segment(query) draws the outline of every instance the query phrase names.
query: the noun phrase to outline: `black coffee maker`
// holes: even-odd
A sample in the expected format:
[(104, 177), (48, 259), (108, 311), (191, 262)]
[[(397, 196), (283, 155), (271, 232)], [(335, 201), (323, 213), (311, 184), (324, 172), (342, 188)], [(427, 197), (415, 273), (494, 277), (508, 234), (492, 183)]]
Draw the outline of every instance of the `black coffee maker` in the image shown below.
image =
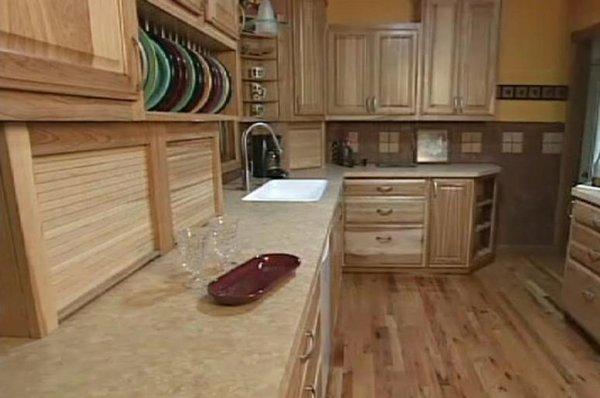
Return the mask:
[[(287, 178), (287, 173), (281, 166), (282, 163), (281, 154), (279, 154), (271, 136), (269, 135), (254, 135), (252, 138), (252, 158), (253, 162), (252, 171), (253, 177), (258, 178)], [(280, 135), (276, 135), (280, 145), (282, 140)]]

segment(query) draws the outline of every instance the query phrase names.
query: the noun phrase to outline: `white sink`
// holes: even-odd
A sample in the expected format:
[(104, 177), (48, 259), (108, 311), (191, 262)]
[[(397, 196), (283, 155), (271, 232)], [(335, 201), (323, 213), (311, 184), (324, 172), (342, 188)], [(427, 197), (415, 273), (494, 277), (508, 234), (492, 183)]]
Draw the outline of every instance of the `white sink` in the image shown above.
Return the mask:
[(296, 179), (294, 180), (273, 180), (268, 182), (259, 188), (249, 194), (242, 199), (244, 201), (270, 202), (316, 202), (320, 200), (327, 186), (327, 180), (320, 180)]

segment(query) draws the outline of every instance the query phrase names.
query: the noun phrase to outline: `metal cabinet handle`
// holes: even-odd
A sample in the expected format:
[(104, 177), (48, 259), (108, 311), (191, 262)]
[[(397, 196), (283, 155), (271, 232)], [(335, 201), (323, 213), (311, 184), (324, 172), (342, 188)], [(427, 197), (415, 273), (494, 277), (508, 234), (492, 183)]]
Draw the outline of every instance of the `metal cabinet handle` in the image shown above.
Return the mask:
[(312, 354), (314, 350), (315, 346), (315, 337), (313, 332), (308, 330), (305, 334), (308, 343), (306, 352), (302, 355), (300, 357), (301, 360), (304, 361), (308, 359)]
[(573, 219), (573, 213), (574, 209), (575, 201), (571, 201), (569, 205), (568, 215), (569, 219)]
[(596, 296), (595, 293), (589, 290), (584, 290), (582, 293), (583, 298), (587, 301), (590, 302), (594, 301)]
[(365, 100), (365, 104), (367, 112), (367, 113), (371, 113), (370, 103), (371, 97), (367, 97)]
[(376, 96), (374, 96), (372, 100), (372, 109), (373, 113), (377, 113), (378, 104), (378, 100)]
[(459, 113), (463, 114), (464, 102), (463, 97), (461, 96), (459, 96), (458, 99), (458, 109)]
[(459, 112), (458, 111), (458, 98), (456, 95), (453, 99), (454, 114), (455, 113)]
[(143, 65), (141, 57), (142, 57), (144, 52), (143, 47), (141, 43), (137, 37), (132, 37), (133, 42), (136, 47), (134, 54), (136, 55), (134, 55), (139, 66), (140, 73), (139, 74), (139, 78), (136, 83), (135, 88), (136, 92), (141, 90), (141, 84), (143, 77)]
[(393, 209), (377, 209), (377, 214), (381, 216), (387, 216), (392, 214), (393, 213)]
[(378, 186), (376, 190), (382, 193), (384, 193), (391, 192), (393, 189), (393, 187), (389, 186)]
[(437, 197), (438, 191), (438, 185), (439, 185), (437, 181), (434, 181), (434, 189), (433, 191), (434, 197)]
[(387, 237), (383, 237), (377, 236), (376, 239), (379, 243), (390, 243), (392, 241), (392, 237), (388, 236)]
[(304, 391), (308, 392), (312, 398), (316, 398), (317, 396), (316, 389), (314, 385), (310, 384), (311, 385), (307, 385), (304, 389)]

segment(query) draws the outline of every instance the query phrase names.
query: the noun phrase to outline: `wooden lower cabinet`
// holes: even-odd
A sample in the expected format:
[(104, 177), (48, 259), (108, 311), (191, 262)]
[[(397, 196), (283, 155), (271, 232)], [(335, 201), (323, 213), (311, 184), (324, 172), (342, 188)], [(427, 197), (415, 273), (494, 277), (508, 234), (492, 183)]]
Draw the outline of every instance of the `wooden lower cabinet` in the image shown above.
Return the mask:
[[(0, 226), (6, 248), (8, 265), (0, 280), (4, 310), (0, 312), (0, 336), (42, 337), (57, 326), (57, 321), (67, 316), (155, 257), (172, 249), (174, 232), (193, 223), (207, 222), (214, 214), (222, 212), (222, 191), (217, 124), (105, 123), (7, 123), (2, 125), (0, 145), (2, 168), (2, 203)], [(13, 292), (5, 298), (5, 292)]]
[(344, 185), (345, 229), (345, 269), (349, 271), (366, 271), (425, 268), (446, 270), (467, 271), (490, 262), (493, 258), (496, 204), (496, 175), (481, 178), (459, 179), (455, 178), (445, 179), (430, 178), (424, 179), (380, 178), (346, 178)]

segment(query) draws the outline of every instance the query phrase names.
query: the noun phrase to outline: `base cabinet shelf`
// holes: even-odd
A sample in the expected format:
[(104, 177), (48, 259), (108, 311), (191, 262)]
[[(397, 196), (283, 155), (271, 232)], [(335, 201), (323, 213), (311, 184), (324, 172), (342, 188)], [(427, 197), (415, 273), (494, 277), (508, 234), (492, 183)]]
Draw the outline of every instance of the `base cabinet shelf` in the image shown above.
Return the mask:
[[(390, 271), (406, 269), (428, 269), (452, 272), (466, 272), (493, 260), (496, 204), (496, 175), (479, 178), (428, 178), (424, 179), (388, 178), (384, 179), (346, 178), (344, 188), (345, 224), (345, 271)], [(475, 217), (478, 201), (485, 201), (490, 210), (479, 219), (485, 219), (487, 227), (482, 230)]]
[(7, 252), (6, 275), (0, 279), (4, 311), (0, 312), (0, 336), (42, 337), (57, 327), (58, 322), (152, 259), (173, 249), (173, 236), (179, 229), (204, 222), (223, 211), (218, 124), (160, 123), (6, 123), (1, 125), (0, 146), (2, 169), (1, 232)]

